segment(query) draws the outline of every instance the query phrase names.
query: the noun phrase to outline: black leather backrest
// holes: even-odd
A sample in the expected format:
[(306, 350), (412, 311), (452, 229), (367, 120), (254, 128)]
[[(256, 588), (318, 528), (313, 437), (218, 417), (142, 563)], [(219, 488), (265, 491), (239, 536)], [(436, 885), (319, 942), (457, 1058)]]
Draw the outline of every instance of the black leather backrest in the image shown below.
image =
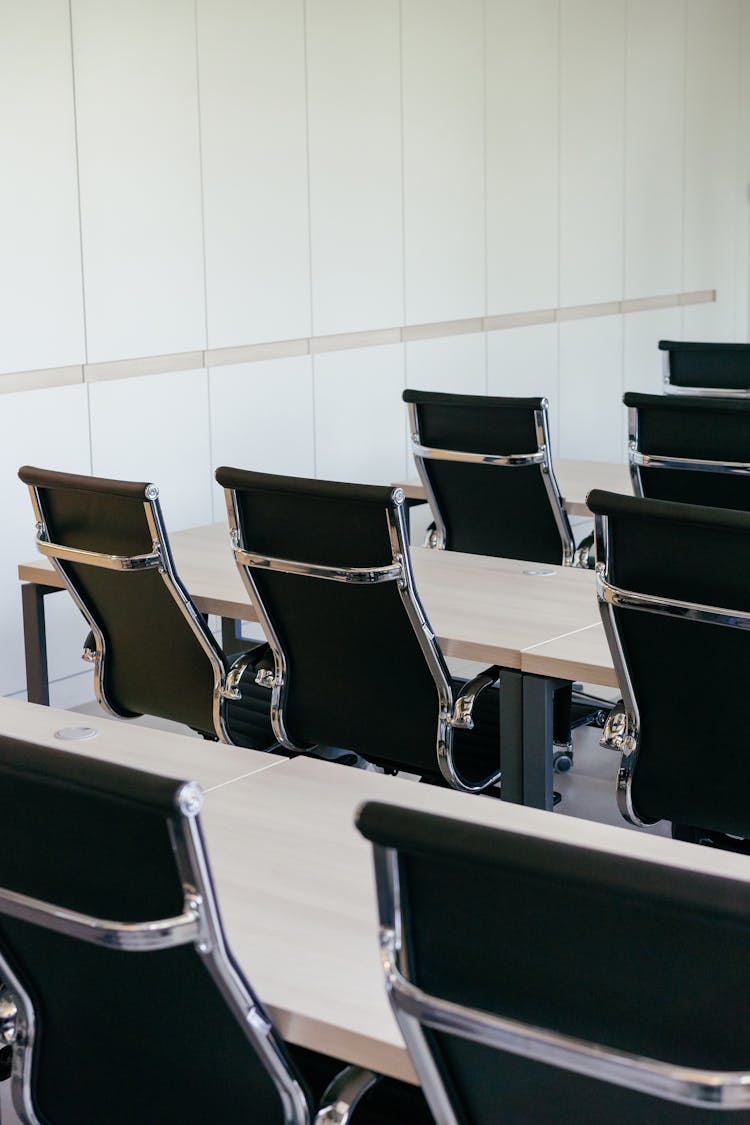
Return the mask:
[[(750, 631), (686, 620), (617, 607), (614, 612), (641, 719), (638, 759), (632, 783), (637, 813), (647, 819), (663, 819), (750, 837), (750, 813), (746, 796), (746, 759), (741, 738), (750, 658)], [(607, 516), (610, 551), (609, 581), (622, 589), (732, 610), (750, 611), (750, 514), (635, 498), (594, 491), (587, 498), (593, 513)]]
[[(436, 745), (438, 716), (438, 692), (394, 581), (373, 585), (357, 585), (255, 568), (252, 573), (271, 622), (286, 656), (288, 669), (283, 705), (288, 736), (296, 743), (333, 745), (355, 751), (372, 761), (422, 773), (437, 773)], [(333, 483), (252, 473), (225, 467), (217, 470), (216, 479), (223, 487), (235, 490), (242, 543), (252, 553), (324, 566), (381, 567), (393, 562), (387, 520), (392, 491), (388, 488)]]
[[(165, 1125), (215, 1121), (283, 1122), (278, 1095), (193, 945), (152, 952), (124, 952), (96, 946), (3, 916), (0, 906), (0, 952), (32, 999), (37, 1026), (32, 1092), (38, 1115), (45, 1125), (80, 1125), (84, 1122), (130, 1125), (139, 1118)], [(181, 914), (184, 896), (169, 829), (175, 821), (179, 782), (0, 737), (0, 785), (3, 795), (3, 826), (6, 844), (0, 851), (0, 887), (115, 922), (142, 922)]]
[[(626, 406), (637, 409), (638, 420), (638, 450), (647, 454), (750, 464), (750, 400), (711, 399), (691, 396), (675, 397), (626, 393), (623, 400)], [(739, 476), (718, 472), (642, 467), (640, 472), (644, 495), (651, 498), (750, 511), (750, 476)]]
[[(557, 563), (562, 559), (562, 544), (539, 465), (509, 467), (425, 458), (424, 465), (446, 532), (446, 548), (464, 552)], [(538, 446), (534, 412), (543, 408), (544, 399), (459, 395), (407, 390), (402, 394), (405, 402), (415, 404), (422, 446), (472, 453), (499, 455), (535, 453)]]
[[(729, 879), (711, 878), (635, 859), (379, 804), (366, 804), (358, 817), (359, 830), (376, 845), (397, 849), (407, 957), (412, 980), (430, 995), (639, 1055), (695, 1067), (750, 1069), (750, 1041), (745, 1016), (744, 983), (750, 950), (750, 887)], [(456, 1102), (461, 1125), (554, 1125), (606, 1122), (610, 1125), (713, 1125), (720, 1117), (444, 1035), (428, 1033), (438, 1066)], [(727, 1115), (726, 1119), (747, 1125), (750, 1113)], [(561, 946), (570, 951), (568, 957), (557, 956)]]
[[(69, 583), (75, 588), (105, 637), (106, 655), (103, 670), (103, 687), (107, 698), (121, 714), (152, 714), (180, 722), (207, 733), (215, 733), (212, 714), (213, 671), (209, 660), (157, 569), (125, 573), (64, 561), (61, 566)], [(128, 556), (151, 553), (152, 539), (144, 511), (146, 483), (121, 482), (25, 467), (18, 472), (22, 482), (36, 487), (50, 539), (58, 544), (109, 554)], [(199, 622), (198, 626), (220, 661), (224, 659), (209, 630)]]
[(738, 390), (750, 390), (750, 344), (734, 343), (711, 343), (661, 340), (658, 345), (660, 349), (669, 353), (670, 381), (672, 385), (690, 388), (704, 388)]

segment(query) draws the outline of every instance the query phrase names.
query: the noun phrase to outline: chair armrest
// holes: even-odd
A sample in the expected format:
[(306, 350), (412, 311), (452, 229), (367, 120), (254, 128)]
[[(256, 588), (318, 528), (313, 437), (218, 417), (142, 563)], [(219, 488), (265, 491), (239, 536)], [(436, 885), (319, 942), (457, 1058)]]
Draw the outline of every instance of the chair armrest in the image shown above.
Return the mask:
[(638, 730), (634, 718), (628, 714), (624, 702), (621, 698), (612, 708), (606, 720), (601, 738), (599, 742), (600, 747), (618, 752), (629, 751), (635, 748), (638, 738)]
[(438, 536), (435, 522), (433, 521), (427, 526), (424, 539), (422, 544), (423, 548), (436, 549), (438, 545)]
[(255, 682), (259, 685), (269, 688), (273, 687), (275, 668), (274, 659), (270, 646), (267, 642), (263, 642), (252, 649), (237, 655), (232, 662), (226, 677), (222, 694), (226, 699), (237, 700), (242, 699), (240, 687), (243, 676), (249, 671), (255, 673)]
[(453, 713), (449, 720), (449, 724), (455, 729), (465, 729), (470, 730), (474, 729), (473, 710), (476, 701), (480, 694), (499, 680), (500, 670), (498, 666), (491, 666), (480, 673), (471, 680), (467, 682), (455, 700)]
[(96, 643), (93, 632), (94, 631), (90, 631), (84, 641), (82, 655), (83, 660), (90, 663), (96, 663)]
[(314, 1120), (314, 1125), (348, 1125), (360, 1100), (380, 1077), (373, 1072), (354, 1066), (349, 1066), (339, 1073), (331, 1082), (324, 1092), (319, 1109)]
[(594, 535), (591, 533), (580, 541), (574, 552), (572, 565), (579, 568), (593, 570), (595, 566)]

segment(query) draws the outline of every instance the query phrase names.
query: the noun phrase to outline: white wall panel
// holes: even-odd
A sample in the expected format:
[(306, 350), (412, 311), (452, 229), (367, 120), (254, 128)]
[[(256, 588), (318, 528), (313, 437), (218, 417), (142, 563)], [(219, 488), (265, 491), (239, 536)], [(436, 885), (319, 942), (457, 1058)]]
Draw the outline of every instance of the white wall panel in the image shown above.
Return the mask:
[(660, 395), (663, 391), (662, 357), (664, 353), (657, 348), (660, 339), (681, 339), (681, 309), (666, 309), (643, 312), (625, 316), (623, 320), (624, 362), (624, 391), (634, 391)]
[(567, 322), (559, 325), (560, 405), (558, 455), (565, 458), (618, 462), (626, 460), (622, 421), (623, 414), (622, 393), (623, 317), (617, 316)]
[(684, 124), (684, 52), (686, 7), (685, 0), (628, 0), (626, 54), (625, 251), (625, 298), (678, 293), (682, 287), (682, 263)]
[(462, 394), (486, 394), (486, 356), (485, 335), (481, 333), (469, 334), (410, 342), (406, 344), (406, 385), (410, 388)]
[(381, 484), (403, 478), (406, 468), (404, 433), (404, 406), (401, 396), (404, 386), (404, 349), (400, 344), (366, 349), (349, 350), (314, 356), (316, 474), (319, 478)]
[(686, 338), (733, 340), (735, 329), (735, 276), (737, 225), (736, 188), (739, 76), (739, 8), (737, 0), (688, 0), (686, 83), (685, 254), (684, 289), (689, 290), (713, 288), (717, 290), (717, 304), (684, 308), (684, 330)]
[(2, 155), (0, 193), (0, 373), (84, 363), (83, 319), (69, 16), (68, 5), (60, 0), (0, 0), (0, 151)]
[(618, 300), (623, 294), (623, 209), (625, 0), (561, 0), (561, 84), (560, 107), (561, 148), (560, 186), (561, 228), (560, 301), (563, 306)]
[[(211, 408), (211, 473), (221, 464), (264, 472), (303, 476), (315, 476), (312, 358), (305, 356), (280, 360), (258, 362), (212, 369), (209, 373)], [(223, 491), (214, 483), (214, 519), (218, 521), (227, 518)]]
[(88, 358), (90, 362), (201, 349), (205, 344), (205, 318), (194, 0), (128, 0), (72, 0), (74, 57), (79, 148)]
[(228, 347), (269, 340), (310, 336), (310, 301), (304, 22), (303, 0), (261, 0), (252, 4), (239, 4), (234, 0), (197, 0), (206, 256), (208, 347)]
[[(0, 549), (0, 629), (4, 643), (0, 647), (0, 693), (7, 694), (25, 689), (25, 679), (20, 584), (17, 577), (18, 563), (36, 558), (34, 518), (27, 488), (17, 478), (17, 470), (22, 463), (86, 474), (91, 471), (89, 452), (86, 389), (83, 385), (3, 395), (4, 436), (0, 452), (0, 479), (2, 483), (3, 533)], [(80, 613), (67, 595), (61, 594), (47, 598), (48, 613), (49, 671), (53, 678), (79, 672), (81, 645), (86, 632)]]
[(210, 452), (207, 371), (196, 370), (147, 377), (95, 383), (90, 386), (90, 405), (93, 471), (95, 475), (155, 483), (160, 488), (160, 497), (168, 532), (212, 521), (212, 470)]
[(408, 324), (481, 316), (485, 310), (484, 121), (483, 13), (481, 0), (402, 0), (402, 46), (403, 64), (406, 317)]
[(489, 314), (556, 307), (558, 303), (558, 164), (559, 0), (488, 0), (486, 11), (487, 260), (487, 306)]
[(309, 0), (307, 7), (307, 42), (313, 328), (316, 336), (392, 326), (403, 323), (403, 271), (401, 125), (399, 59), (399, 0), (381, 0), (376, 5), (364, 0)]
[(556, 323), (502, 330), (488, 333), (488, 394), (501, 396), (526, 397), (544, 396), (550, 401), (550, 430), (554, 454), (557, 450), (559, 422), (558, 331)]

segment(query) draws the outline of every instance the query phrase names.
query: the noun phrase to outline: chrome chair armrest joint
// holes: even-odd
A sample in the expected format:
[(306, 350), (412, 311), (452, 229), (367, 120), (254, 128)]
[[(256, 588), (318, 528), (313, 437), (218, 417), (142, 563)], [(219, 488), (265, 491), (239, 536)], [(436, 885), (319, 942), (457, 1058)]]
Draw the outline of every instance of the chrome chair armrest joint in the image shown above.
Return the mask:
[(601, 748), (628, 754), (636, 749), (638, 741), (638, 725), (634, 716), (629, 714), (623, 700), (621, 698), (611, 710), (604, 727), (599, 743)]
[(465, 729), (470, 730), (474, 728), (473, 709), (477, 699), (482, 692), (497, 682), (501, 671), (497, 666), (492, 666), (482, 672), (465, 684), (455, 701), (452, 715), (448, 719), (448, 724), (454, 729)]
[(15, 1042), (19, 1032), (19, 1014), (17, 1002), (12, 992), (6, 987), (0, 987), (0, 1047), (7, 1047)]
[(348, 1066), (333, 1079), (324, 1092), (320, 1106), (314, 1120), (314, 1125), (348, 1125), (360, 1100), (381, 1077), (368, 1070), (354, 1066)]

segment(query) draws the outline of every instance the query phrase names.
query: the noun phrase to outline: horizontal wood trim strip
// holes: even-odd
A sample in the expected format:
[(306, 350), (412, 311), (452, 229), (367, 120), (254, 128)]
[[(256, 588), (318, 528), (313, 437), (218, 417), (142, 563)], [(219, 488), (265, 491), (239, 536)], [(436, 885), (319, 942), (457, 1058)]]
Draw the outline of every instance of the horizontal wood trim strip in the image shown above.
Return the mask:
[(364, 348), (553, 323), (716, 302), (716, 289), (696, 291), (550, 309), (536, 310), (340, 334), (252, 344), (106, 362), (0, 374), (0, 394), (151, 375), (333, 352), (347, 349)]

